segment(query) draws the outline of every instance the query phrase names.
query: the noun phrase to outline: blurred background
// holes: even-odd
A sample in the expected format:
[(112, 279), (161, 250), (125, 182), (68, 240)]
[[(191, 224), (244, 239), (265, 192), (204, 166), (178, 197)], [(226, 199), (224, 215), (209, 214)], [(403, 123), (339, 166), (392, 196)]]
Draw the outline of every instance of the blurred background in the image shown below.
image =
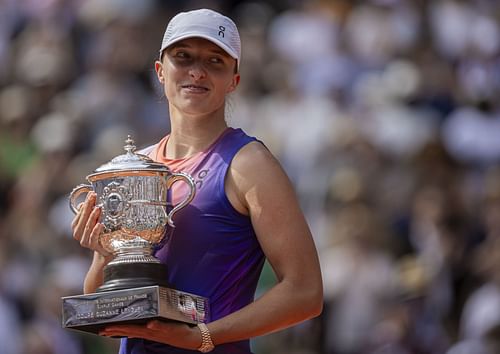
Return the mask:
[[(125, 138), (130, 132), (140, 148), (153, 143), (169, 132), (167, 103), (154, 76), (154, 64), (167, 22), (177, 11), (205, 7), (216, 9), (232, 17), (240, 28), (243, 46), (241, 87), (228, 99), (227, 121), (262, 139), (282, 163), (293, 182), (317, 243), (324, 277), (325, 305), (322, 316), (293, 328), (251, 341), (255, 353), (398, 354), (491, 354), (500, 353), (500, 2), (493, 0), (351, 0), (310, 1), (296, 0), (248, 1), (71, 0), (0, 0), (0, 354), (116, 354), (118, 341), (61, 329), (59, 296), (80, 294), (91, 254), (72, 239), (67, 194), (96, 168), (122, 152)], [(259, 287), (259, 295), (275, 282), (272, 272), (266, 266)]]

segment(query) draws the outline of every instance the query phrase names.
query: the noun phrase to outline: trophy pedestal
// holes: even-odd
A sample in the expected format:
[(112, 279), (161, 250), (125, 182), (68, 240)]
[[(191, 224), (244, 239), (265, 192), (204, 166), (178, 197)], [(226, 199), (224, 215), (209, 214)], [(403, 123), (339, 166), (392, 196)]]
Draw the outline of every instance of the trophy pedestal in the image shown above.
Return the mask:
[(209, 312), (208, 299), (200, 296), (157, 285), (99, 292), (90, 294), (62, 297), (62, 327), (98, 334), (104, 327), (114, 324), (143, 324), (155, 319), (164, 320), (171, 320), (194, 324), (208, 321)]
[(157, 285), (168, 288), (169, 286), (166, 281), (167, 277), (167, 269), (164, 264), (156, 263), (119, 263), (117, 264), (108, 264), (104, 269), (104, 283), (95, 291), (100, 292), (109, 291)]

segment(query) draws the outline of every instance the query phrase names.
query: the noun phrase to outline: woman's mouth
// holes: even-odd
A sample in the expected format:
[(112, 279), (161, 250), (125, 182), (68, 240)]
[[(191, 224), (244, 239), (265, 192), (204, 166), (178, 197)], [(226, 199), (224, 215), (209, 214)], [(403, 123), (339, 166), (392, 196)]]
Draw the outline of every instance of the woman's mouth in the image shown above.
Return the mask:
[(188, 91), (188, 92), (197, 93), (204, 93), (209, 91), (209, 89), (203, 86), (197, 85), (189, 84), (187, 85), (182, 85), (181, 88)]

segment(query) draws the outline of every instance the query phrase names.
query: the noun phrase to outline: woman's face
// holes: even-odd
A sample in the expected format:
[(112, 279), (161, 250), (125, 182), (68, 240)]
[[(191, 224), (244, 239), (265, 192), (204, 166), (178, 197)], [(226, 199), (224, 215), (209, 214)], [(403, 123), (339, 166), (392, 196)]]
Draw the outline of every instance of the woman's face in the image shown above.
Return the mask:
[(207, 115), (224, 108), (226, 94), (230, 93), (237, 87), (240, 78), (239, 74), (235, 73), (236, 61), (222, 49), (210, 41), (200, 38), (190, 38), (178, 42), (167, 48), (164, 52), (162, 62), (156, 61), (155, 67), (159, 80), (162, 84), (169, 103), (182, 113), (193, 115)]

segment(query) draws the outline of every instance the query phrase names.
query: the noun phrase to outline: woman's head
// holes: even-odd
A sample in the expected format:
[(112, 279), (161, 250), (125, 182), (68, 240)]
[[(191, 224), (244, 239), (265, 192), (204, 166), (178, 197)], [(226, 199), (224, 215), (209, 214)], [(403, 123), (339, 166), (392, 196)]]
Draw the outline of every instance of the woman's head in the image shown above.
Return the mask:
[(211, 10), (202, 9), (178, 14), (169, 23), (165, 33), (160, 51), (160, 60), (155, 63), (155, 68), (160, 82), (163, 86), (170, 105), (186, 114), (210, 114), (216, 111), (224, 111), (225, 96), (236, 88), (240, 79), (238, 68), (241, 52), (239, 35), (236, 27), (230, 19), (218, 13)]

